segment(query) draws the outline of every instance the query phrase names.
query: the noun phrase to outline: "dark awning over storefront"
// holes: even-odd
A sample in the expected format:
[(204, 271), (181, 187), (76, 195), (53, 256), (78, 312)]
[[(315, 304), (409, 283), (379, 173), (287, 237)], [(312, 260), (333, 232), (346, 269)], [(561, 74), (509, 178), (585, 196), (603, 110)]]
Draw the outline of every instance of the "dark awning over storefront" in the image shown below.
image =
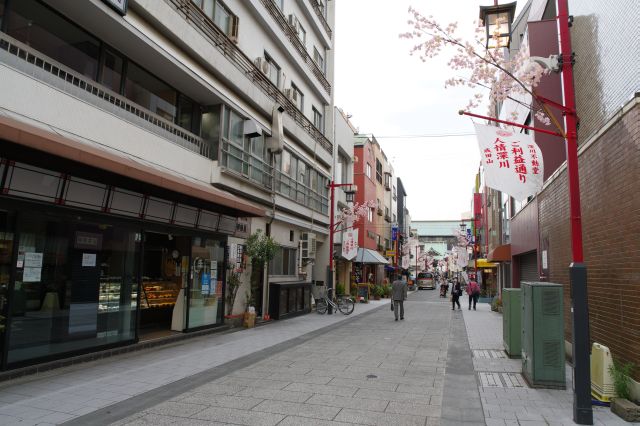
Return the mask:
[(491, 262), (511, 262), (511, 244), (506, 244), (497, 247), (489, 252), (488, 257), (487, 255), (487, 260)]
[(10, 141), (56, 156), (110, 172), (211, 203), (217, 204), (226, 208), (228, 214), (239, 217), (265, 216), (265, 210), (227, 192), (223, 191), (205, 183), (179, 174), (171, 170), (147, 162), (143, 159), (132, 156), (98, 144), (93, 142), (51, 132), (44, 128), (34, 127), (6, 116), (0, 116), (0, 138), (5, 138)]

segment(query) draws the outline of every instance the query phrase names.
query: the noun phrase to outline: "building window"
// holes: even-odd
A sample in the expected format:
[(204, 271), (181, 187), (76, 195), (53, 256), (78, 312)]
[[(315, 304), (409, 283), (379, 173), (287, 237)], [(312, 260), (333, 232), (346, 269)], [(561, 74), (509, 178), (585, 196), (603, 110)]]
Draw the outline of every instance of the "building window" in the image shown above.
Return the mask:
[(340, 179), (338, 183), (348, 183), (350, 182), (348, 174), (349, 168), (349, 159), (345, 156), (339, 153), (338, 164), (338, 169), (336, 175)]
[(368, 209), (367, 216), (368, 216), (368, 220), (369, 222), (373, 222), (373, 209), (371, 208), (372, 209)]
[(313, 123), (316, 128), (322, 133), (324, 134), (324, 128), (323, 115), (314, 107), (312, 107), (313, 115)]
[(381, 185), (382, 183), (382, 164), (377, 158), (376, 160), (376, 179)]
[(372, 172), (372, 168), (370, 164), (368, 162), (366, 165), (366, 176), (370, 178), (371, 178)]
[(233, 39), (237, 39), (238, 33), (238, 17), (234, 15), (226, 5), (219, 0), (191, 0), (203, 10), (205, 15), (211, 19), (226, 35)]
[(291, 86), (293, 101), (298, 109), (302, 112), (304, 112), (304, 95), (296, 85), (292, 83)]
[(285, 9), (284, 8), (284, 0), (274, 0), (274, 2), (280, 9), (281, 10)]
[(281, 70), (280, 66), (274, 61), (272, 57), (265, 52), (264, 55), (265, 59), (269, 65), (268, 77), (273, 84), (280, 88)]
[(326, 73), (324, 58), (324, 55), (321, 54), (315, 46), (314, 48), (314, 52), (313, 57), (314, 61), (319, 68), (323, 73)]
[(294, 248), (280, 247), (276, 252), (275, 257), (269, 262), (269, 275), (284, 275), (291, 276), (297, 274), (296, 266), (297, 264), (297, 250)]

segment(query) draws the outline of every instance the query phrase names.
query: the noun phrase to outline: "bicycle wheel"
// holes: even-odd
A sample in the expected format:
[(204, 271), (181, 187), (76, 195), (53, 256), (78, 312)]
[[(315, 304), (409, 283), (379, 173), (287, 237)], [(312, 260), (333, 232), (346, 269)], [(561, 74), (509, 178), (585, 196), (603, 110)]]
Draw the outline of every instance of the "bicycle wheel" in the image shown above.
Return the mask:
[(346, 297), (342, 297), (338, 299), (338, 303), (337, 303), (339, 311), (345, 315), (347, 315), (351, 314), (354, 310), (355, 305), (354, 301), (350, 298)]
[(317, 299), (316, 302), (316, 310), (318, 314), (325, 314), (327, 311), (327, 303), (325, 299)]

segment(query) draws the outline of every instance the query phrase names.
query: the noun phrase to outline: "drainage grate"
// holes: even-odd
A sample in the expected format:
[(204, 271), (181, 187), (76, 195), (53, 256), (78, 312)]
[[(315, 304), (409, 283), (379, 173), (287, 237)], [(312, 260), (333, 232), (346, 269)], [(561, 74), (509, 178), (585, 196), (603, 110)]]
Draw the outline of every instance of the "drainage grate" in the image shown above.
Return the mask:
[(491, 350), (488, 349), (484, 350), (473, 350), (473, 358), (493, 359), (508, 358), (503, 350)]
[(368, 379), (374, 379), (378, 377), (379, 376), (377, 376), (373, 374), (370, 374), (365, 377)]
[(483, 372), (477, 373), (482, 387), (511, 388), (526, 388), (527, 386), (525, 381), (520, 373), (505, 373)]

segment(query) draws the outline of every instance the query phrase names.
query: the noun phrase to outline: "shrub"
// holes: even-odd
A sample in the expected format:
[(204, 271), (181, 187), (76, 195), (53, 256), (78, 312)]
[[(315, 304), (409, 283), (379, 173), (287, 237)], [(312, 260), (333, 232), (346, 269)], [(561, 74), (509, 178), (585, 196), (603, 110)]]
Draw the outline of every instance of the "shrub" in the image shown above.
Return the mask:
[(374, 296), (381, 297), (384, 295), (384, 290), (382, 286), (376, 285), (375, 284), (373, 291)]
[(609, 371), (612, 375), (614, 383), (614, 387), (617, 397), (630, 400), (630, 389), (631, 381), (630, 376), (635, 366), (632, 362), (624, 363), (624, 364), (618, 361), (614, 361), (612, 365), (609, 367)]
[(350, 288), (350, 292), (353, 297), (356, 297), (358, 293), (358, 285), (355, 283), (351, 283)]
[(344, 295), (345, 293), (345, 288), (344, 284), (338, 283), (336, 285), (336, 295)]
[(383, 286), (384, 296), (385, 297), (390, 297), (392, 292), (392, 288), (391, 285), (387, 284)]
[(502, 307), (502, 303), (501, 298), (497, 295), (493, 297), (491, 304), (491, 310), (494, 311), (498, 311), (498, 307)]

